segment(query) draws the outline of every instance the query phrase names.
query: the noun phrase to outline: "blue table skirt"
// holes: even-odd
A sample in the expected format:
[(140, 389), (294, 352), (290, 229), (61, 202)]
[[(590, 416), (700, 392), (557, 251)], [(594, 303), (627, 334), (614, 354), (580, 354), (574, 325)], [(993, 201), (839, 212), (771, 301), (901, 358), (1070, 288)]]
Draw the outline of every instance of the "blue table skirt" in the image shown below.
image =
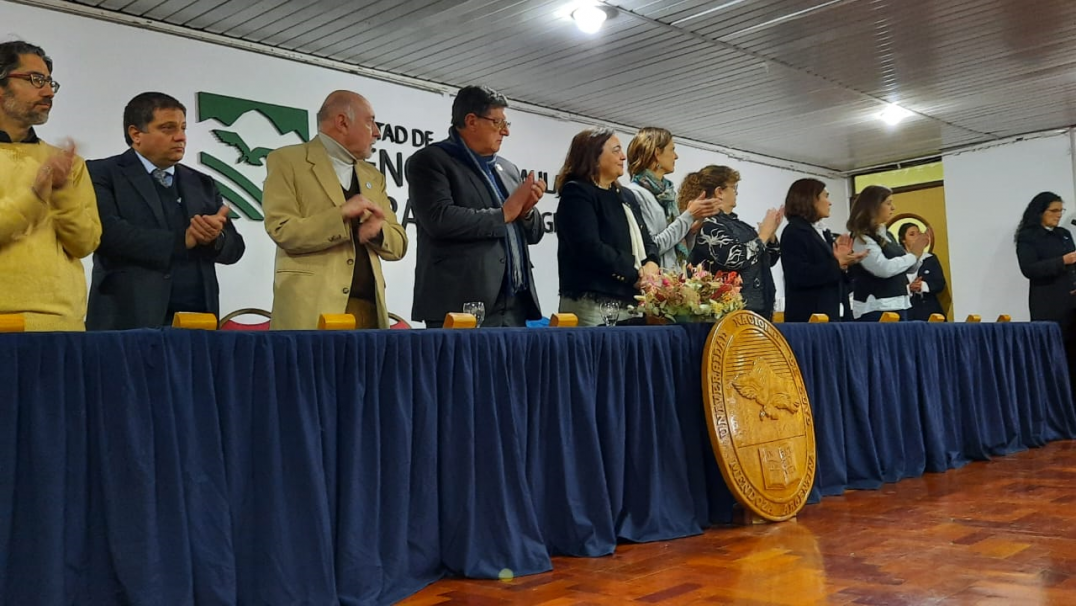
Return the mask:
[[(618, 540), (651, 541), (687, 536), (730, 518), (732, 501), (713, 461), (700, 403), (700, 358), (708, 325), (628, 328), (328, 333), (214, 333), (161, 330), (82, 334), (0, 335), (0, 604), (380, 604), (394, 601), (449, 573), (481, 578), (549, 571), (551, 554), (594, 556), (612, 553)], [(1076, 435), (1076, 423), (1058, 329), (1051, 325), (782, 325), (803, 370), (815, 414), (819, 461), (815, 496), (865, 488)]]

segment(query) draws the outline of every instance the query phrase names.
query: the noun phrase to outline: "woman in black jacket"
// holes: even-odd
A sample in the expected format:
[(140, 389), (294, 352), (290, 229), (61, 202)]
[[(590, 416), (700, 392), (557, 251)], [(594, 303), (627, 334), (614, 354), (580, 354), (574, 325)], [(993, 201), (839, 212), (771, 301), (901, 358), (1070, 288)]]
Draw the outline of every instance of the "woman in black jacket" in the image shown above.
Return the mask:
[(781, 250), (775, 233), (783, 218), (783, 209), (769, 209), (758, 230), (741, 220), (734, 211), (737, 204), (739, 173), (729, 167), (710, 165), (697, 172), (688, 174), (680, 186), (679, 197), (682, 206), (685, 200), (694, 200), (703, 192), (706, 198), (717, 198), (719, 213), (705, 218), (690, 255), (690, 263), (696, 266), (700, 265), (711, 271), (737, 271), (742, 279), (741, 293), (746, 309), (759, 314), (768, 320), (772, 317), (775, 295), (775, 287), (770, 268), (779, 261)]
[(558, 236), (558, 263), (560, 282), (560, 311), (577, 314), (580, 326), (597, 326), (603, 323), (601, 308), (603, 303), (617, 303), (622, 309), (634, 304), (640, 278), (645, 274), (658, 272), (658, 253), (639, 210), (637, 197), (619, 186), (617, 179), (623, 175), (625, 155), (612, 129), (586, 129), (574, 137), (564, 164), (556, 179), (555, 188), (560, 197), (555, 219)]
[(1017, 257), (1021, 272), (1030, 282), (1028, 301), (1031, 320), (1053, 321), (1060, 324), (1070, 370), (1070, 379), (1076, 380), (1076, 298), (1073, 294), (1076, 289), (1076, 250), (1071, 233), (1059, 225), (1063, 210), (1061, 197), (1051, 192), (1042, 192), (1034, 197), (1026, 208), (1015, 235)]
[(851, 238), (846, 235), (834, 236), (820, 221), (830, 216), (832, 204), (824, 182), (811, 178), (804, 178), (794, 182), (787, 193), (784, 206), (788, 222), (780, 238), (785, 285), (785, 322), (807, 322), (814, 313), (826, 314), (831, 322), (852, 320), (846, 269), (864, 256), (853, 253)]

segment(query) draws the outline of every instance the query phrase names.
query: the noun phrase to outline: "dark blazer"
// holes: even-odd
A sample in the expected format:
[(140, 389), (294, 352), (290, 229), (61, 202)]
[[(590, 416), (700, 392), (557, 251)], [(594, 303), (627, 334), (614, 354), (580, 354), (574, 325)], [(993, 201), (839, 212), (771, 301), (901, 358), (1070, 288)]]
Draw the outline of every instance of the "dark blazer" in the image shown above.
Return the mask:
[[(185, 254), (184, 232), (170, 229), (151, 177), (132, 149), (120, 155), (87, 163), (95, 191), (102, 225), (101, 243), (94, 255), (87, 321), (88, 330), (107, 330), (162, 326), (166, 320), (171, 292), (170, 270), (174, 256)], [(208, 310), (219, 316), (219, 290), (214, 263), (232, 264), (240, 259), (245, 249), (244, 241), (229, 220), (217, 245), (196, 246), (192, 251), (197, 259)], [(175, 183), (189, 215), (217, 213), (222, 205), (221, 195), (211, 177), (180, 164), (175, 167)]]
[[(406, 163), (405, 170), (409, 188), (409, 206), (413, 210), (417, 227), (417, 252), (412, 319), (420, 321), (442, 321), (448, 312), (460, 312), (465, 302), (482, 301), (490, 311), (506, 279), (506, 225), (499, 201), (495, 200), (485, 183), (483, 176), (436, 145), (430, 145), (415, 153)], [(514, 164), (498, 156), (496, 160), (497, 173), (509, 195), (521, 184), (521, 173)], [(541, 315), (530, 259), (528, 246), (523, 246), (523, 267), (526, 271), (530, 300), (528, 319), (539, 319)], [(539, 213), (536, 209), (520, 221), (526, 244), (538, 244), (544, 233)]]
[(946, 287), (946, 281), (942, 267), (937, 257), (932, 255), (928, 256), (924, 255), (917, 273), (917, 277), (921, 277), (928, 288), (928, 292), (920, 294), (910, 293), (911, 307), (909, 314), (909, 319), (926, 321), (934, 313), (946, 315), (938, 298), (938, 294), (944, 291)]
[(1066, 340), (1073, 338), (1076, 297), (1071, 294), (1076, 288), (1076, 266), (1064, 264), (1062, 256), (1076, 250), (1071, 233), (1062, 226), (1049, 230), (1039, 226), (1021, 230), (1017, 237), (1017, 256), (1021, 272), (1030, 280), (1029, 307), (1031, 320), (1048, 320), (1060, 323)]
[[(812, 224), (800, 217), (789, 217), (780, 239), (785, 286), (785, 322), (807, 322), (813, 313), (825, 313), (832, 322), (852, 319), (847, 277), (833, 253), (834, 240), (827, 229), (825, 238), (818, 233)], [(843, 301), (845, 317), (841, 317), (841, 305)]]
[(634, 304), (639, 273), (635, 266), (628, 223), (623, 208), (625, 202), (632, 211), (642, 235), (646, 256), (644, 262), (660, 263), (658, 251), (649, 234), (635, 195), (622, 187), (618, 191), (602, 190), (592, 183), (570, 181), (562, 187), (555, 219), (558, 237), (558, 262), (561, 296), (576, 299), (588, 294), (617, 299)]

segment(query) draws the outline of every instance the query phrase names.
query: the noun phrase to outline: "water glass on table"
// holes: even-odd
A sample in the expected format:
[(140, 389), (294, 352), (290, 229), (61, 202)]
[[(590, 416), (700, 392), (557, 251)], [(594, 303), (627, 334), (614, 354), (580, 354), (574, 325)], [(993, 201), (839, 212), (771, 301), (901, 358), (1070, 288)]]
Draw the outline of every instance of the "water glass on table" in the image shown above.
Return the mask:
[(619, 318), (620, 312), (620, 304), (615, 301), (605, 301), (600, 304), (600, 310), (605, 326), (613, 326)]
[(478, 301), (476, 302), (466, 302), (463, 307), (463, 312), (473, 315), (476, 320), (476, 328), (481, 327), (485, 317), (485, 308), (483, 302)]

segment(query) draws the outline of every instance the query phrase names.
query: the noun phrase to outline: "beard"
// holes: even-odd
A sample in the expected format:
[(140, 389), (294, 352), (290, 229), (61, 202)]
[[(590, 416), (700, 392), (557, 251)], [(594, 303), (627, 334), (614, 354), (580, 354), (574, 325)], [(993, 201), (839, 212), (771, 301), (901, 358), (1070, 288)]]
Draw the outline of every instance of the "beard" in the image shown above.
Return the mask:
[(35, 105), (29, 105), (23, 104), (10, 97), (6, 97), (1, 104), (4, 113), (13, 119), (29, 126), (41, 125), (47, 122), (51, 108), (51, 104), (47, 107), (43, 109), (35, 109)]

